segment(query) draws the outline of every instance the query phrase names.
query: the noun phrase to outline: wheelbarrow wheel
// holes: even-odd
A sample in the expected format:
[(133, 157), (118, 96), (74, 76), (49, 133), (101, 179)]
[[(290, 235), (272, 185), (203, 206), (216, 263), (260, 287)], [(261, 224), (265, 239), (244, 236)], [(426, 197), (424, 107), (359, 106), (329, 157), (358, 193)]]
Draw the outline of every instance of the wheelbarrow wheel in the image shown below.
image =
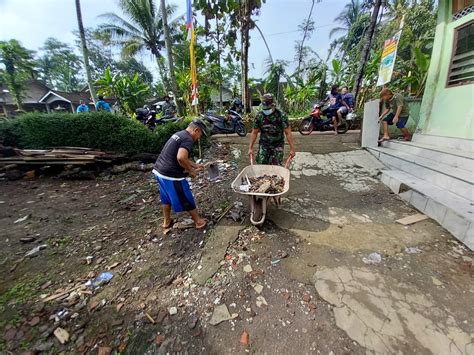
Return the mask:
[(265, 221), (266, 216), (267, 198), (264, 197), (264, 198), (256, 196), (251, 196), (250, 199), (250, 208), (251, 212), (250, 216), (250, 220), (253, 225), (258, 226), (262, 225)]

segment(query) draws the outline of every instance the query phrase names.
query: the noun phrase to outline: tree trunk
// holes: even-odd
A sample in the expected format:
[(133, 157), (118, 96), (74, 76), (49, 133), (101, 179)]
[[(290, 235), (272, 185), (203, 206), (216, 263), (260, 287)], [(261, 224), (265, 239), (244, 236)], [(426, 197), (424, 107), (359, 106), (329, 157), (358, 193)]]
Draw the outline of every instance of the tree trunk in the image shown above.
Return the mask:
[(82, 49), (83, 58), (84, 62), (84, 66), (89, 89), (91, 97), (95, 105), (96, 99), (96, 94), (92, 79), (90, 66), (89, 61), (89, 55), (86, 43), (85, 34), (82, 18), (80, 0), (75, 0), (77, 18)]
[(223, 105), (223, 89), (222, 80), (221, 59), (221, 51), (220, 34), (218, 18), (218, 14), (217, 13), (215, 14), (216, 18), (216, 37), (218, 57), (219, 78), (219, 109), (222, 113)]
[(311, 8), (309, 13), (304, 31), (303, 37), (302, 39), (300, 48), (298, 56), (298, 62), (297, 71), (301, 70), (300, 69), (303, 58), (303, 53), (304, 43), (306, 39), (308, 30), (308, 25), (311, 18), (311, 17), (315, 3), (315, 0), (312, 0), (312, 3)]
[(365, 37), (365, 41), (356, 76), (353, 91), (354, 99), (356, 102), (358, 93), (360, 89), (364, 73), (365, 66), (368, 60), (370, 52), (372, 40), (374, 35), (378, 17), (379, 11), (383, 0), (375, 0), (375, 2), (370, 24)]
[(163, 27), (163, 31), (165, 39), (165, 43), (167, 52), (169, 72), (170, 77), (171, 89), (175, 98), (178, 111), (182, 116), (183, 114), (182, 105), (180, 100), (178, 100), (178, 92), (176, 78), (174, 72), (174, 63), (172, 49), (171, 41), (167, 19), (167, 16), (165, 0), (161, 0), (161, 8)]
[(248, 79), (248, 58), (249, 38), (249, 34), (250, 16), (251, 16), (249, 0), (243, 0), (241, 7), (241, 71), (242, 69), (241, 77), (242, 99), (245, 109), (246, 114), (251, 112), (251, 100), (249, 92)]

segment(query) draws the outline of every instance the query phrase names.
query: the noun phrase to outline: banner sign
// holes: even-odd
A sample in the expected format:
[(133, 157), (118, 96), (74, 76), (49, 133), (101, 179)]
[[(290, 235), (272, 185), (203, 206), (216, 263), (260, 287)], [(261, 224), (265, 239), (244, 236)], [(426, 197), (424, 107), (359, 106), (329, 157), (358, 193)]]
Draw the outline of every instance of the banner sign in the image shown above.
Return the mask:
[(402, 29), (391, 38), (385, 41), (379, 69), (379, 74), (376, 86), (381, 86), (390, 82), (392, 76), (396, 58), (398, 45), (402, 31)]

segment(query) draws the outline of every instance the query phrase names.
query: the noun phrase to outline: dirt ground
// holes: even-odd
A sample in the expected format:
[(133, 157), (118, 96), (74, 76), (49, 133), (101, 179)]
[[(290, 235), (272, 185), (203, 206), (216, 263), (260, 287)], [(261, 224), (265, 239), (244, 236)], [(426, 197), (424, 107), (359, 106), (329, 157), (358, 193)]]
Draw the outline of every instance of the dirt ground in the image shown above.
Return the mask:
[[(155, 182), (149, 173), (135, 172), (103, 176), (95, 180), (69, 181), (47, 178), (0, 183), (0, 274), (0, 352), (87, 353), (163, 354), (170, 353), (208, 354), (270, 353), (277, 354), (448, 353), (473, 354), (474, 312), (472, 306), (474, 296), (472, 254), (435, 222), (428, 220), (406, 227), (395, 223), (396, 219), (417, 213), (397, 198), (377, 180), (378, 165), (352, 144), (350, 137), (310, 136), (297, 139), (298, 153), (292, 169), (291, 189), (279, 210), (271, 204), (266, 224), (260, 229), (249, 225), (247, 199), (230, 191), (229, 184), (246, 162), (245, 139), (224, 137), (214, 143), (206, 156), (220, 159), (221, 180), (209, 182), (204, 174), (192, 183), (199, 206), (211, 223), (205, 231), (175, 228), (163, 234)], [(113, 279), (95, 289), (84, 284), (104, 272), (113, 273)], [(375, 252), (381, 257), (380, 263), (368, 264), (363, 259)], [(30, 257), (25, 253), (42, 244), (46, 247)], [(181, 223), (186, 223), (186, 216), (176, 216)]]

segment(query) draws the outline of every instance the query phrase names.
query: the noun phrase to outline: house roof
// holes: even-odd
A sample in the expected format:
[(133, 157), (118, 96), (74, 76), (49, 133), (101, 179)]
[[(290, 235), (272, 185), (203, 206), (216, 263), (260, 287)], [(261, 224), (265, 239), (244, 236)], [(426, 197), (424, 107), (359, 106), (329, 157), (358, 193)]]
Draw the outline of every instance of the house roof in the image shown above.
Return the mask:
[[(45, 84), (40, 81), (31, 79), (32, 80), (28, 80), (25, 86), (25, 89), (23, 101), (24, 104), (32, 104), (36, 103), (50, 90)], [(13, 105), (14, 101), (12, 95), (8, 91), (8, 87), (5, 85), (0, 85), (0, 103), (9, 105)]]
[(84, 100), (88, 104), (91, 100), (90, 96), (88, 92), (67, 92), (55, 90), (50, 90), (37, 101), (40, 103), (50, 103), (56, 101), (65, 101), (71, 103), (75, 103), (73, 104), (79, 103), (80, 100)]

